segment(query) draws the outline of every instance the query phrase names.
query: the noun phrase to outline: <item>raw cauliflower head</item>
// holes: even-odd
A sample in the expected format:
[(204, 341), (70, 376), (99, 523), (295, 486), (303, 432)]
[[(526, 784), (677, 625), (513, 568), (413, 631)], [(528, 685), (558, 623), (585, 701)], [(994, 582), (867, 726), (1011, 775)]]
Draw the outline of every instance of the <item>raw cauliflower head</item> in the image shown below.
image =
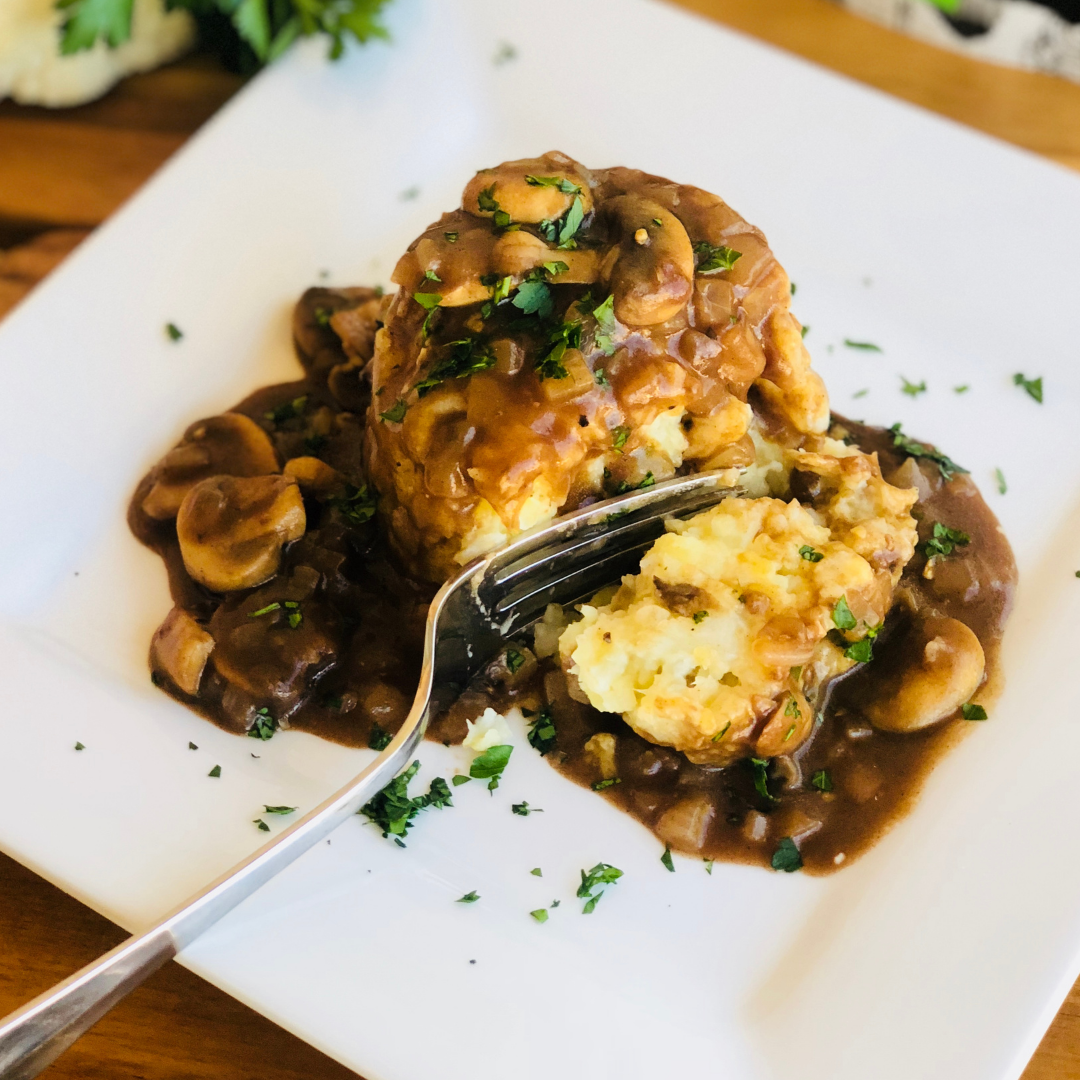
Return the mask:
[(610, 495), (672, 476), (678, 469), (745, 468), (757, 458), (751, 432), (759, 415), (788, 446), (827, 427), (829, 401), (803, 345), (799, 324), (789, 311), (790, 284), (761, 234), (713, 194), (622, 167), (593, 171), (559, 153), (482, 170), (466, 187), (461, 209), (445, 215), (412, 244), (393, 274), (400, 289), (388, 307), (372, 361), (373, 394), (365, 453), (391, 537), (413, 572), (440, 581), (466, 562), (589, 498)]
[(910, 511), (917, 493), (892, 487), (881, 478), (875, 458), (821, 438), (818, 452), (791, 452), (784, 456), (790, 473), (818, 478), (816, 499), (806, 504), (769, 497), (731, 499), (686, 521), (669, 523), (668, 530), (642, 558), (640, 573), (626, 578), (609, 604), (582, 606), (582, 618), (564, 630), (559, 643), (564, 665), (594, 708), (619, 714), (645, 739), (683, 751), (692, 762), (724, 765), (742, 756), (769, 757), (792, 752), (812, 733), (816, 692), (827, 679), (850, 668), (862, 653), (851, 645), (873, 636), (884, 620), (900, 572), (913, 553), (916, 534)]

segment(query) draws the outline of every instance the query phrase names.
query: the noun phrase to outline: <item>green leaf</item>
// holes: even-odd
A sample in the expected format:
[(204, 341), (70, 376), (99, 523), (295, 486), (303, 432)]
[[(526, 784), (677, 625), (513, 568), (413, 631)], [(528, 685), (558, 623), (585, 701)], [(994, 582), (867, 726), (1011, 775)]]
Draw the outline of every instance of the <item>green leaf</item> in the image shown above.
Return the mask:
[(594, 372), (594, 381), (600, 386), (606, 389), (610, 389), (610, 383), (606, 375), (604, 368), (596, 368)]
[(442, 298), (440, 294), (435, 293), (415, 292), (413, 296), (417, 303), (426, 310), (430, 311), (437, 307), (441, 304)]
[(785, 837), (780, 840), (777, 848), (772, 857), (771, 865), (774, 870), (790, 873), (802, 868), (803, 862), (798, 849), (791, 837)]
[(857, 622), (849, 607), (845, 596), (841, 596), (835, 603), (832, 613), (832, 620), (837, 629), (844, 630), (852, 630), (857, 626)]
[(115, 47), (128, 40), (131, 35), (133, 0), (58, 0), (56, 6), (62, 16), (60, 50), (63, 56), (92, 48), (99, 39), (104, 40), (109, 47)]
[(844, 655), (847, 658), (860, 663), (869, 663), (873, 657), (873, 640), (868, 636), (850, 644), (845, 648)]
[(493, 792), (499, 785), (499, 781), (513, 751), (513, 746), (506, 744), (500, 744), (489, 748), (474, 759), (470, 766), (469, 774), (472, 779), (489, 779), (488, 789)]
[(970, 536), (963, 531), (950, 528), (937, 521), (933, 527), (932, 537), (920, 545), (919, 549), (928, 559), (936, 557), (944, 557), (952, 554), (957, 546), (967, 545), (970, 541)]
[(254, 819), (253, 823), (256, 824), (260, 831), (269, 832), (271, 831), (269, 826), (266, 822), (261, 819)]
[(528, 174), (525, 178), (527, 184), (538, 187), (554, 187), (566, 194), (581, 194), (581, 187), (562, 177), (540, 177)]
[(373, 723), (368, 735), (368, 747), (379, 752), (385, 749), (389, 745), (393, 738), (392, 734), (384, 729), (377, 722)]
[(192, 742), (190, 740), (188, 746), (189, 750), (198, 750), (198, 746)]
[(278, 727), (278, 721), (270, 715), (268, 708), (262, 707), (255, 714), (252, 725), (247, 732), (248, 736), (266, 741), (272, 738)]
[(525, 662), (525, 658), (523, 654), (514, 649), (508, 649), (506, 655), (506, 661), (507, 667), (511, 675), (515, 674)]
[(768, 759), (750, 758), (749, 760), (753, 773), (753, 784), (758, 794), (772, 803), (776, 801), (768, 789)]
[(812, 786), (819, 791), (825, 793), (833, 791), (833, 784), (829, 772), (824, 769), (815, 771), (812, 775), (811, 780)]
[(577, 890), (577, 897), (588, 900), (583, 909), (583, 913), (588, 914), (592, 912), (603, 893), (599, 891), (594, 894), (592, 890), (614, 883), (623, 876), (623, 872), (613, 866), (601, 862), (597, 864), (589, 871), (581, 870), (581, 883)]
[(565, 216), (558, 235), (558, 248), (566, 249), (577, 246), (574, 239), (584, 219), (583, 205), (580, 195), (576, 195)]
[(675, 872), (675, 868), (672, 859), (670, 845), (665, 845), (664, 851), (660, 858), (660, 860), (665, 867), (670, 872)]
[(1043, 403), (1043, 382), (1042, 377), (1031, 379), (1026, 378), (1020, 373), (1016, 373), (1013, 378), (1014, 385), (1021, 386), (1037, 403)]
[(823, 553), (819, 552), (810, 545), (804, 545), (800, 547), (799, 552), (801, 559), (814, 563), (821, 561), (824, 557)]
[(170, 322), (166, 324), (166, 332), (171, 341), (176, 342), (180, 341), (184, 336), (182, 332), (174, 323)]
[(961, 384), (953, 387), (954, 392), (958, 394), (962, 394), (967, 392), (970, 390), (970, 386), (967, 384)]
[(621, 453), (631, 433), (631, 428), (626, 425), (617, 425), (612, 431), (612, 445), (614, 450)]
[(595, 782), (591, 786), (594, 791), (600, 791), (605, 790), (610, 787), (621, 783), (621, 779), (617, 777), (605, 779)]
[(450, 790), (442, 777), (434, 778), (427, 794), (411, 798), (408, 794), (408, 785), (419, 769), (420, 764), (417, 760), (379, 792), (357, 812), (382, 829), (383, 838), (392, 837), (398, 846), (406, 847), (402, 840), (419, 812), (430, 807), (442, 808), (452, 806)]
[(75, 751), (81, 751), (85, 749), (85, 745), (78, 740), (74, 746)]
[(597, 323), (597, 331), (594, 335), (594, 344), (606, 355), (611, 355), (615, 349), (613, 337), (620, 330), (620, 325), (613, 312), (613, 294), (607, 298), (591, 312)]
[(264, 811), (269, 814), (285, 816), (294, 813), (299, 807), (282, 806), (273, 806), (264, 804)]
[(455, 902), (468, 904), (475, 903), (480, 897), (478, 893), (474, 890), (472, 890), (456, 900)]
[(528, 735), (528, 742), (543, 756), (554, 750), (556, 743), (556, 729), (553, 717), (549, 707), (545, 706), (539, 713), (535, 719), (530, 721), (530, 729)]
[(250, 46), (259, 60), (264, 63), (268, 60), (271, 34), (269, 13), (267, 9), (267, 0), (240, 0), (239, 4), (232, 13), (232, 22), (242, 40)]
[(532, 813), (541, 812), (545, 812), (540, 808), (531, 807), (526, 800), (520, 803), (512, 804), (511, 809), (514, 814), (520, 816), (527, 816)]
[(845, 338), (843, 343), (847, 347), (852, 349), (882, 353), (883, 351), (881, 347), (871, 342), (859, 341)]
[(711, 876), (713, 871), (714, 860), (710, 859), (704, 859), (703, 861), (706, 872)]
[(699, 624), (704, 621), (704, 619), (708, 617), (709, 613), (707, 610), (700, 610), (693, 613), (692, 617), (694, 624)]
[(893, 446), (907, 456), (932, 461), (937, 465), (944, 481), (950, 481), (955, 473), (967, 474), (968, 470), (960, 466), (940, 451), (915, 441), (902, 433), (901, 424), (893, 424), (888, 430), (893, 437)]
[(512, 299), (511, 303), (527, 315), (536, 314), (542, 319), (547, 319), (552, 314), (553, 306), (553, 300), (550, 288), (546, 283), (539, 281), (526, 281), (519, 286)]
[(548, 911), (542, 908), (540, 909), (531, 910), (530, 914), (537, 922), (542, 924), (548, 922), (549, 915)]
[(447, 380), (467, 377), (471, 374), (492, 368), (496, 361), (494, 355), (486, 350), (476, 339), (464, 339), (448, 343), (449, 354), (445, 356), (434, 365), (427, 376), (415, 385), (420, 398), (424, 396), (432, 389)]
[(275, 611), (280, 610), (281, 606), (280, 602), (273, 602), (253, 612), (248, 613), (248, 618), (256, 618)]
[(983, 706), (969, 702), (961, 705), (961, 712), (964, 719), (970, 721), (983, 721), (988, 719), (988, 714)]
[(731, 270), (742, 254), (724, 245), (713, 245), (706, 241), (700, 241), (693, 244), (696, 264), (696, 274), (710, 274), (718, 272)]
[(360, 526), (371, 520), (377, 509), (377, 494), (365, 484), (358, 487), (347, 483), (344, 494), (328, 499), (326, 505), (340, 513), (351, 525)]
[(999, 494), (1004, 495), (1007, 491), (1007, 485), (1006, 480), (1002, 471), (1000, 468), (995, 468), (995, 477)]
[(402, 422), (407, 411), (407, 405), (403, 399), (399, 399), (391, 408), (386, 411), (379, 414), (381, 420), (385, 422), (396, 423)]
[(209, 772), (207, 775), (212, 778), (220, 778), (221, 774), (221, 765), (215, 765)]
[(919, 394), (927, 391), (927, 386), (924, 380), (916, 384), (911, 382), (905, 377), (901, 375), (902, 387), (902, 393), (903, 393), (915, 399)]

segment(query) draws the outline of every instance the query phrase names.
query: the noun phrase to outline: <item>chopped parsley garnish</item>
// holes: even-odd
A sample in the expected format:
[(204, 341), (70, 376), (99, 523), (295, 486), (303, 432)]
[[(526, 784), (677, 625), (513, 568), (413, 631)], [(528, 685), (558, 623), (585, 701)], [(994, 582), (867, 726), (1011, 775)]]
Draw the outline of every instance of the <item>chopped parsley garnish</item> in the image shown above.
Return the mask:
[(548, 378), (558, 379), (567, 378), (569, 373), (562, 361), (567, 349), (580, 347), (581, 338), (581, 323), (574, 321), (565, 321), (551, 333), (548, 340), (549, 350), (537, 360), (535, 365), (538, 376), (541, 380)]
[(558, 249), (570, 249), (577, 246), (574, 239), (584, 219), (583, 203), (579, 195), (577, 195), (562, 220), (558, 235)]
[(801, 718), (801, 713), (796, 697), (791, 697), (784, 711), (785, 717)]
[(384, 729), (376, 722), (373, 723), (368, 735), (368, 747), (381, 753), (389, 745), (393, 738), (392, 734)]
[(549, 707), (545, 706), (534, 719), (530, 721), (530, 729), (528, 735), (528, 742), (543, 756), (554, 750), (556, 743), (556, 729), (554, 719)]
[(270, 715), (268, 708), (262, 707), (256, 711), (253, 722), (247, 733), (249, 737), (255, 738), (265, 741), (271, 739), (277, 730), (278, 724), (277, 720)]
[(848, 348), (879, 353), (883, 352), (881, 347), (871, 342), (859, 341), (845, 338), (843, 343)]
[(269, 832), (271, 831), (269, 825), (265, 821), (261, 819), (254, 819), (253, 822), (258, 827), (260, 831)]
[(737, 260), (741, 257), (741, 253), (723, 245), (713, 245), (706, 241), (700, 241), (693, 244), (696, 266), (696, 274), (708, 274), (731, 270)]
[(845, 657), (859, 663), (869, 663), (873, 657), (873, 638), (868, 636), (850, 644), (845, 648), (844, 653)]
[(778, 846), (771, 859), (771, 865), (774, 870), (790, 873), (802, 868), (803, 862), (798, 849), (791, 837), (783, 837), (779, 842)]
[(600, 305), (593, 309), (592, 314), (597, 323), (597, 331), (594, 335), (594, 344), (606, 355), (611, 355), (615, 348), (613, 337), (618, 331), (620, 325), (614, 315), (613, 310), (613, 294), (607, 297)]
[(810, 325), (802, 325), (800, 328), (800, 335), (804, 340), (810, 330)]
[(489, 352), (475, 339), (464, 339), (448, 343), (450, 354), (436, 363), (426, 377), (418, 382), (415, 387), (420, 397), (424, 397), (432, 389), (449, 379), (465, 378), (472, 374), (492, 368), (496, 361), (494, 355)]
[[(302, 622), (303, 616), (300, 610), (293, 610), (288, 613), (287, 618), (288, 625), (292, 629), (298, 629)], [(286, 603), (286, 607), (292, 606), (294, 608), (298, 608), (297, 604), (292, 604)]]
[(529, 871), (532, 876), (542, 877), (542, 870), (540, 867), (536, 867)]
[(379, 414), (381, 420), (385, 422), (398, 423), (402, 422), (407, 411), (407, 405), (403, 399), (399, 399), (391, 408)]
[(405, 836), (417, 814), (431, 806), (438, 808), (452, 806), (450, 789), (441, 777), (433, 778), (427, 794), (412, 798), (408, 797), (408, 785), (419, 769), (421, 763), (417, 760), (406, 770), (393, 780), (358, 811), (380, 828), (384, 837), (393, 837), (398, 846), (406, 847), (401, 838)]
[(799, 550), (799, 554), (802, 559), (809, 562), (814, 563), (821, 561), (824, 557), (823, 553), (819, 552), (810, 545), (802, 545)]
[(712, 875), (713, 870), (714, 860), (710, 859), (703, 859), (704, 867), (707, 874)]
[(301, 416), (308, 400), (307, 395), (304, 395), (277, 406), (272, 410), (264, 414), (265, 419), (277, 426), (287, 421)]
[(576, 892), (577, 897), (587, 900), (582, 913), (587, 914), (592, 913), (603, 894), (603, 890), (598, 887), (615, 883), (624, 875), (622, 871), (610, 865), (600, 862), (589, 871), (581, 870), (581, 883)]
[(758, 794), (771, 802), (776, 801), (768, 789), (768, 759), (750, 758), (749, 760), (753, 773), (753, 784)]
[(264, 804), (264, 810), (266, 814), (280, 815), (284, 816), (295, 812), (299, 807), (282, 806), (272, 806)]
[(708, 617), (709, 613), (707, 610), (700, 610), (693, 613), (692, 617), (694, 624), (700, 624), (704, 619)]
[(474, 890), (472, 890), (456, 900), (455, 902), (469, 904), (476, 902), (480, 897), (478, 893)]
[(481, 211), (492, 213), (494, 225), (497, 229), (506, 230), (511, 224), (511, 219), (509, 214), (502, 210), (498, 202), (494, 197), (495, 185), (494, 183), (487, 188), (482, 190), (478, 195), (478, 207)]
[(424, 275), (425, 279), (442, 284), (442, 280), (434, 270), (429, 269), (426, 270)]
[(274, 602), (248, 614), (248, 618), (256, 618), (278, 610), (281, 608), (281, 604), (277, 602)]
[(594, 372), (594, 379), (597, 384), (606, 389), (610, 388), (610, 383), (603, 368), (596, 368)]
[(970, 721), (983, 721), (988, 719), (988, 714), (983, 706), (969, 702), (961, 705), (961, 712), (964, 719)]
[(902, 433), (901, 424), (893, 424), (888, 430), (893, 437), (893, 446), (909, 457), (928, 460), (934, 462), (938, 467), (942, 477), (946, 481), (950, 481), (955, 473), (967, 474), (968, 470), (951, 460), (948, 456), (937, 450), (915, 441)]
[(1027, 379), (1022, 373), (1016, 373), (1013, 377), (1014, 384), (1022, 387), (1029, 396), (1039, 403), (1043, 403), (1043, 380), (1041, 376), (1033, 379)]
[(924, 379), (917, 384), (910, 381), (905, 377), (901, 375), (902, 387), (902, 393), (914, 398), (928, 390)]
[(491, 747), (476, 757), (470, 765), (469, 778), (474, 779), (489, 779), (488, 789), (493, 792), (499, 785), (499, 781), (513, 751), (513, 746), (506, 744), (502, 744)]
[(548, 911), (542, 908), (540, 909), (531, 910), (530, 914), (537, 922), (542, 924), (548, 922), (549, 915)]
[(171, 341), (176, 342), (180, 341), (183, 337), (183, 333), (174, 323), (170, 322), (166, 324), (166, 332)]
[(832, 615), (832, 620), (836, 628), (842, 630), (853, 630), (857, 625), (857, 621), (851, 611), (845, 596), (842, 595), (836, 602), (833, 608)]
[(617, 425), (612, 431), (612, 445), (614, 450), (621, 453), (631, 433), (631, 428), (626, 425)]
[(512, 804), (511, 809), (514, 814), (520, 816), (528, 816), (532, 813), (541, 812), (545, 812), (540, 808), (531, 807), (527, 801), (522, 801), (524, 802)]
[(1005, 477), (1002, 470), (1000, 468), (996, 468), (994, 472), (997, 485), (998, 494), (1004, 495), (1007, 491), (1007, 485)]
[(869, 388), (864, 388), (854, 393), (851, 397), (858, 399), (866, 396), (869, 392)]
[(538, 187), (553, 187), (565, 194), (581, 194), (581, 188), (568, 179), (561, 177), (541, 177), (528, 174), (525, 178), (527, 185)]
[(724, 728), (712, 737), (711, 741), (715, 743), (721, 741), (724, 736), (730, 728), (732, 723), (730, 720), (725, 724)]
[(337, 496), (327, 500), (327, 506), (337, 510), (350, 524), (358, 526), (370, 521), (377, 509), (377, 494), (365, 485), (358, 487), (351, 484), (347, 484), (343, 495)]
[(928, 559), (951, 555), (957, 546), (963, 546), (970, 543), (970, 536), (963, 531), (950, 528), (937, 521), (933, 527), (932, 537), (918, 547)]
[(442, 300), (441, 294), (430, 292), (415, 292), (413, 295), (414, 300), (422, 307), (426, 310), (430, 311), (439, 306)]
[(459, 233), (456, 231), (448, 231), (444, 233), (444, 237), (448, 243), (455, 244), (459, 237)]
[(670, 846), (668, 843), (665, 848), (660, 860), (665, 867), (670, 872), (675, 872), (675, 868), (672, 859)]
[(220, 778), (221, 774), (221, 765), (215, 765), (209, 772), (207, 775), (212, 778)]
[(820, 792), (826, 793), (833, 791), (833, 783), (830, 774), (826, 769), (821, 769), (814, 772), (811, 777), (811, 785)]
[(551, 276), (556, 276), (566, 272), (570, 269), (568, 264), (560, 260), (543, 263), (543, 269)]
[(621, 779), (617, 777), (613, 778), (603, 779), (592, 784), (592, 789), (595, 791), (602, 791), (614, 785), (621, 783)]
[(506, 654), (506, 661), (507, 667), (511, 674), (515, 674), (525, 662), (525, 658), (523, 654), (513, 649), (509, 649)]
[(969, 384), (962, 384), (953, 387), (953, 391), (958, 394), (962, 394), (968, 392), (970, 388)]
[(74, 746), (75, 751), (81, 751), (85, 749), (85, 745), (78, 740)]
[(192, 742), (190, 740), (188, 746), (189, 750), (198, 750), (198, 746)]
[(542, 320), (551, 316), (553, 309), (553, 299), (549, 285), (542, 281), (535, 280), (531, 281), (527, 280), (520, 285), (514, 294), (511, 303), (526, 315), (537, 314)]

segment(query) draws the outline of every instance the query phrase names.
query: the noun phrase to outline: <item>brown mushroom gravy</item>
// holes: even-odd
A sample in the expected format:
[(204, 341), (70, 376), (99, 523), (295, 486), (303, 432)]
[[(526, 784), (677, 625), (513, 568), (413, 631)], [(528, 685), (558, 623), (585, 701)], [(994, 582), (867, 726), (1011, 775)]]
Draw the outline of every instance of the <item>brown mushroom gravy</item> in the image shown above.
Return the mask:
[[(895, 734), (875, 728), (861, 711), (874, 688), (914, 662), (922, 620), (939, 615), (959, 618), (976, 633), (986, 653), (987, 677), (978, 699), (988, 705), (997, 682), (999, 644), (1016, 579), (1012, 553), (998, 523), (968, 476), (957, 472), (946, 482), (934, 461), (906, 456), (886, 431), (834, 417), (831, 434), (878, 454), (885, 477), (902, 486), (918, 486), (919, 551), (906, 568), (873, 661), (837, 683), (811, 737), (793, 756), (775, 758), (764, 767), (746, 759), (724, 768), (694, 765), (676, 751), (647, 742), (612, 714), (603, 714), (569, 696), (565, 676), (553, 660), (536, 661), (528, 641), (509, 644), (525, 660), (512, 675), (501, 655), (429, 729), (429, 738), (456, 744), (485, 707), (548, 710), (557, 732), (547, 760), (576, 782), (594, 787), (602, 778), (595, 757), (583, 748), (600, 731), (614, 734), (617, 781), (601, 792), (677, 850), (702, 857), (768, 865), (781, 837), (795, 837), (807, 871), (824, 874), (852, 861), (904, 813), (934, 762), (970, 724), (958, 715), (918, 732)], [(128, 519), (136, 536), (164, 558), (175, 604), (211, 636), (214, 648), (195, 695), (185, 693), (152, 656), (153, 679), (160, 687), (228, 731), (269, 737), (279, 724), (352, 746), (379, 745), (383, 734), (395, 732), (407, 713), (418, 678), (424, 617), (435, 586), (406, 577), (386, 543), (363, 483), (364, 386), (329, 320), (336, 309), (354, 312), (358, 298), (374, 299), (373, 291), (310, 289), (299, 303), (294, 325), (298, 352), (309, 375), (300, 381), (262, 388), (230, 410), (257, 424), (283, 462), (313, 456), (355, 483), (330, 496), (305, 491), (307, 531), (285, 546), (278, 574), (258, 587), (218, 595), (193, 580), (183, 565), (174, 520), (149, 517), (143, 505), (164, 470), (160, 465), (138, 485)], [(203, 455), (182, 454), (167, 467), (174, 479), (196, 476), (200, 469), (243, 476), (251, 447), (240, 445), (229, 428)], [(971, 537), (928, 568), (923, 548), (938, 521)], [(191, 425), (188, 444), (206, 441), (223, 427), (214, 419)], [(369, 334), (372, 326), (355, 319), (355, 333)]]
[[(150, 644), (155, 683), (227, 730), (263, 739), (288, 726), (351, 746), (383, 747), (405, 719), (418, 681), (426, 610), (439, 583), (472, 558), (554, 514), (682, 473), (723, 469), (731, 484), (760, 470), (771, 497), (717, 507), (723, 513), (765, 508), (802, 520), (827, 550), (787, 543), (788, 577), (773, 599), (810, 595), (799, 614), (770, 615), (767, 595), (726, 583), (724, 616), (715, 596), (689, 582), (642, 576), (654, 613), (684, 621), (702, 642), (728, 619), (758, 658), (745, 683), (722, 667), (701, 677), (740, 708), (735, 727), (695, 698), (677, 718), (670, 694), (650, 715), (653, 727), (585, 686), (586, 666), (536, 646), (531, 632), (507, 645), (430, 727), (428, 737), (457, 744), (484, 710), (520, 708), (531, 723), (529, 743), (566, 776), (594, 788), (686, 855), (826, 873), (852, 861), (904, 812), (933, 763), (986, 708), (999, 687), (998, 651), (1016, 576), (1009, 544), (969, 476), (946, 456), (903, 435), (834, 417), (790, 306), (792, 287), (761, 233), (713, 194), (629, 169), (590, 170), (554, 153), (476, 174), (457, 209), (426, 230), (398, 261), (393, 297), (368, 288), (309, 288), (295, 308), (292, 331), (305, 378), (258, 390), (228, 413), (198, 421), (140, 483), (129, 510), (129, 526), (166, 561), (174, 605)], [(699, 691), (695, 667), (678, 686)], [(626, 712), (601, 713), (588, 700)], [(620, 655), (636, 657), (638, 637)], [(699, 657), (697, 643), (676, 656)], [(606, 651), (612, 634), (595, 632)]]

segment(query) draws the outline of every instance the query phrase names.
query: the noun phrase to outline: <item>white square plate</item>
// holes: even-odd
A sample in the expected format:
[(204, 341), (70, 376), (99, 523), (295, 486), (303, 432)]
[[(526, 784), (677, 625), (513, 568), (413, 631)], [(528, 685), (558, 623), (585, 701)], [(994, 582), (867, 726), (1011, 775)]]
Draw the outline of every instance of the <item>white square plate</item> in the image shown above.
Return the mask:
[[(0, 686), (0, 847), (124, 926), (137, 929), (258, 846), (253, 822), (263, 803), (313, 806), (368, 757), (291, 732), (262, 745), (218, 731), (150, 687), (145, 660), (148, 637), (170, 603), (160, 562), (127, 534), (123, 510), (137, 479), (193, 419), (225, 408), (259, 384), (297, 377), (287, 326), (292, 301), (324, 269), (333, 283), (386, 283), (397, 252), (458, 195), (475, 168), (557, 147), (595, 166), (626, 163), (714, 190), (765, 231), (799, 288), (795, 305), (837, 408), (936, 441), (973, 471), (1016, 548), (1022, 582), (1003, 657), (1009, 685), (994, 714), (935, 771), (913, 813), (858, 864), (826, 880), (679, 859), (668, 874), (653, 836), (595, 796), (564, 781), (523, 744), (493, 798), (478, 784), (455, 791), (455, 808), (426, 813), (403, 852), (356, 819), (231, 915), (180, 959), (194, 970), (373, 1080), (722, 1076), (734, 1080), (1013, 1080), (1080, 967), (1080, 863), (1071, 850), (1080, 768), (1074, 657), (1080, 608), (1080, 371), (1076, 351), (1080, 178), (709, 24), (644, 0), (399, 0), (391, 9), (393, 39), (327, 65), (322, 44), (300, 49), (253, 83), (0, 327), (6, 410), (0, 430)], [(589, 918), (573, 898), (579, 870), (603, 859), (626, 871)], [(424, 775), (451, 774), (462, 751), (424, 745)], [(1042, 406), (1011, 383), (1016, 370), (1046, 380)], [(900, 395), (900, 374), (930, 387), (916, 401)], [(844, 349), (845, 336), (881, 343), (882, 355)], [(523, 820), (508, 809), (523, 797), (547, 812)], [(545, 926), (527, 912), (561, 898)], [(494, 63), (504, 41), (517, 48), (516, 60)], [(180, 344), (165, 339), (167, 320), (183, 328)], [(1008, 495), (994, 491), (995, 467), (1008, 477)], [(480, 903), (453, 903), (474, 888)]]

